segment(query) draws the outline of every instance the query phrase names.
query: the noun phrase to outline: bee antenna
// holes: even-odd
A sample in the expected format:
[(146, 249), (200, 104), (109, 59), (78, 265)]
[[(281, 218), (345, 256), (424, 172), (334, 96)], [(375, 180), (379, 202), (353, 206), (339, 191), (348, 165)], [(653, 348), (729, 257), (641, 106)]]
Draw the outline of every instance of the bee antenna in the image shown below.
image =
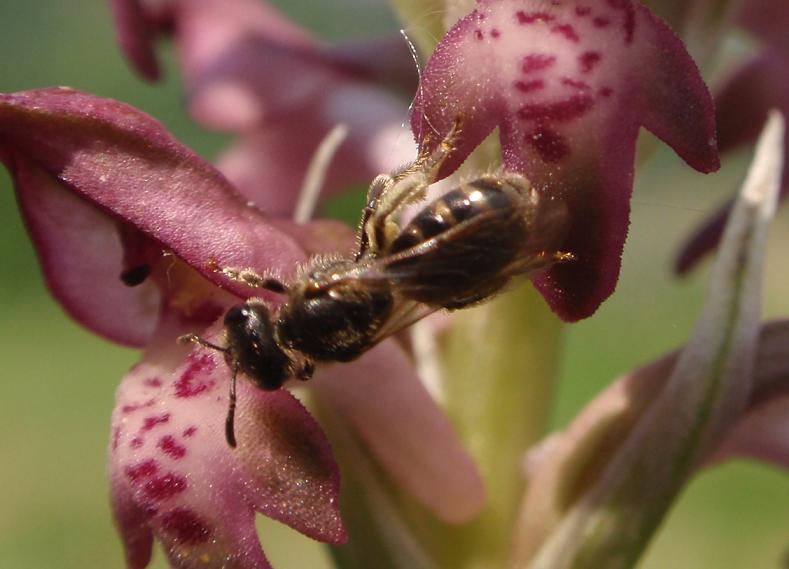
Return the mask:
[(218, 352), (227, 353), (227, 348), (213, 344), (207, 340), (205, 340), (196, 334), (185, 334), (182, 336), (178, 336), (178, 340), (177, 340), (179, 344), (196, 344), (210, 350), (215, 350)]
[(239, 366), (234, 364), (230, 385), (229, 396), (229, 402), (228, 411), (225, 423), (225, 432), (228, 445), (232, 448), (236, 448), (237, 444), (234, 427), (235, 419), (236, 397), (236, 379)]
[[(408, 47), (418, 75), (418, 97), (423, 101), (422, 69), (420, 64), (418, 52), (414, 44), (408, 35), (408, 32), (404, 29), (399, 29), (400, 33)], [(423, 117), (424, 121), (435, 134), (439, 132), (430, 121), (426, 114), (423, 113)], [(422, 130), (422, 124), (420, 121), (420, 130), (418, 138), (420, 141), (424, 138)], [(416, 99), (414, 99), (409, 106), (409, 111), (413, 111), (414, 105)]]

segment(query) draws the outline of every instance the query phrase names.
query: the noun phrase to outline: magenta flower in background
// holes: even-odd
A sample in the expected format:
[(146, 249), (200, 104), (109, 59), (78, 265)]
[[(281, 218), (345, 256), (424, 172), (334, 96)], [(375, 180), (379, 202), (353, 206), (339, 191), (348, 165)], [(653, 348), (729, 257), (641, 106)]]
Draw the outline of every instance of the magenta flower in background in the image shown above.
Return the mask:
[(305, 30), (282, 16), (275, 8), (259, 0), (182, 0), (153, 3), (137, 0), (116, 0), (112, 2), (120, 44), (135, 69), (146, 79), (156, 79), (160, 72), (153, 50), (153, 40), (159, 35), (171, 35), (182, 70), (187, 107), (194, 119), (205, 127), (239, 134), (238, 140), (219, 160), (218, 167), (245, 194), (275, 215), (290, 215), (302, 181), (300, 177), (319, 142), (338, 123), (349, 125), (349, 136), (328, 169), (322, 195), (326, 198), (354, 184), (367, 185), (374, 176), (414, 159), (413, 141), (403, 126), (406, 116), (406, 102), (381, 86), (390, 84), (410, 96), (417, 79), (407, 44), (398, 36), (336, 46), (320, 43)]

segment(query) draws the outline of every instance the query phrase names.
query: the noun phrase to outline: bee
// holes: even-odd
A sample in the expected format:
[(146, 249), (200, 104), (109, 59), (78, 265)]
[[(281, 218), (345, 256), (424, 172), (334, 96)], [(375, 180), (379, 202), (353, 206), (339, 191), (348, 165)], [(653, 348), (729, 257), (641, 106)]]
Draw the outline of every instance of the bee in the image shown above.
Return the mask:
[(316, 363), (352, 361), (383, 340), (438, 309), (456, 310), (483, 302), (502, 291), (516, 275), (532, 275), (558, 262), (572, 261), (572, 254), (559, 251), (565, 228), (566, 209), (560, 200), (543, 197), (518, 174), (488, 174), (464, 183), (422, 206), (407, 224), (400, 221), (406, 208), (425, 200), (428, 187), (435, 182), (441, 166), (456, 147), (460, 134), (460, 119), (433, 152), (421, 152), (416, 161), (393, 175), (380, 175), (371, 183), (358, 231), (358, 250), (352, 258), (316, 257), (307, 262), (290, 284), (246, 270), (217, 269), (229, 278), (286, 297), (275, 314), (263, 300), (253, 299), (230, 309), (224, 317), (225, 346), (214, 345), (191, 333), (180, 339), (223, 352), (232, 373), (226, 428), (227, 443), (235, 448), (234, 417), (236, 402), (236, 376), (241, 373), (260, 389), (277, 390), (288, 378), (311, 379)]

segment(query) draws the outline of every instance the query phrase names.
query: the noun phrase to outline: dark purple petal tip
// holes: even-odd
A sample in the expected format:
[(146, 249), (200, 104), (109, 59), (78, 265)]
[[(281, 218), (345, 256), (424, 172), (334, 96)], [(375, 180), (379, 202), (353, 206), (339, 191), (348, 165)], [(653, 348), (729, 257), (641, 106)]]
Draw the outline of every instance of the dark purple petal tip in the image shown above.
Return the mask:
[[(716, 96), (716, 107), (720, 149), (723, 154), (754, 143), (771, 109), (781, 110), (785, 114), (789, 114), (789, 77), (786, 72), (789, 67), (789, 54), (776, 50), (768, 50), (741, 68), (725, 83)], [(675, 262), (675, 272), (685, 274), (697, 265), (699, 261), (716, 248), (722, 235), (725, 224), (731, 209), (730, 201), (706, 218), (684, 243)], [(789, 194), (789, 168), (785, 168), (779, 200), (784, 200)], [(787, 156), (784, 162), (789, 162), (789, 135), (784, 145)]]
[(156, 23), (139, 0), (111, 0), (110, 4), (115, 25), (117, 40), (125, 57), (133, 68), (144, 78), (150, 81), (156, 81), (160, 78), (161, 70), (154, 51), (154, 42), (157, 31)]

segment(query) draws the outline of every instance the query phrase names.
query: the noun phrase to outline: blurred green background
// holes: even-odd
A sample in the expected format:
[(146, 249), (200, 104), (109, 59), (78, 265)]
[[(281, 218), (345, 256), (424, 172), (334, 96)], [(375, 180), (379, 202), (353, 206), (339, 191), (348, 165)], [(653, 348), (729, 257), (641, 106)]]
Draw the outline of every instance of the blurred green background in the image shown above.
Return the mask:
[[(47, 293), (17, 211), (8, 174), (0, 168), (0, 351), (4, 373), (0, 404), (0, 567), (11, 569), (123, 567), (122, 552), (110, 518), (105, 477), (105, 448), (115, 385), (138, 355), (96, 338), (67, 319)], [(563, 425), (613, 377), (681, 344), (688, 335), (703, 298), (705, 268), (687, 280), (675, 280), (668, 271), (672, 255), (685, 232), (735, 187), (747, 157), (736, 158), (720, 174), (705, 177), (693, 173), (663, 147), (638, 174), (631, 229), (618, 291), (593, 318), (569, 328), (554, 424)], [(176, 70), (168, 53), (165, 57), (167, 79), (152, 87), (132, 76), (115, 45), (106, 1), (4, 0), (0, 3), (0, 91), (7, 92), (54, 85), (65, 85), (131, 103), (163, 121), (178, 138), (210, 158), (224, 146), (226, 139), (200, 130), (182, 113)], [(748, 568), (781, 567), (789, 550), (789, 476), (766, 466), (737, 462), (703, 472), (684, 493), (641, 566), (647, 568)], [(397, 23), (375, 2), (361, 10), (355, 0), (338, 0), (329, 12), (322, 1), (279, 2), (295, 18), (309, 26), (320, 21), (322, 36), (336, 37), (394, 29)], [(276, 567), (321, 567), (324, 555), (319, 546), (271, 522), (261, 522), (264, 545)], [(789, 299), (785, 293), (789, 269), (778, 247), (789, 239), (789, 217), (784, 210), (773, 229), (765, 296), (767, 316), (789, 315)], [(153, 568), (166, 567), (157, 551)]]

